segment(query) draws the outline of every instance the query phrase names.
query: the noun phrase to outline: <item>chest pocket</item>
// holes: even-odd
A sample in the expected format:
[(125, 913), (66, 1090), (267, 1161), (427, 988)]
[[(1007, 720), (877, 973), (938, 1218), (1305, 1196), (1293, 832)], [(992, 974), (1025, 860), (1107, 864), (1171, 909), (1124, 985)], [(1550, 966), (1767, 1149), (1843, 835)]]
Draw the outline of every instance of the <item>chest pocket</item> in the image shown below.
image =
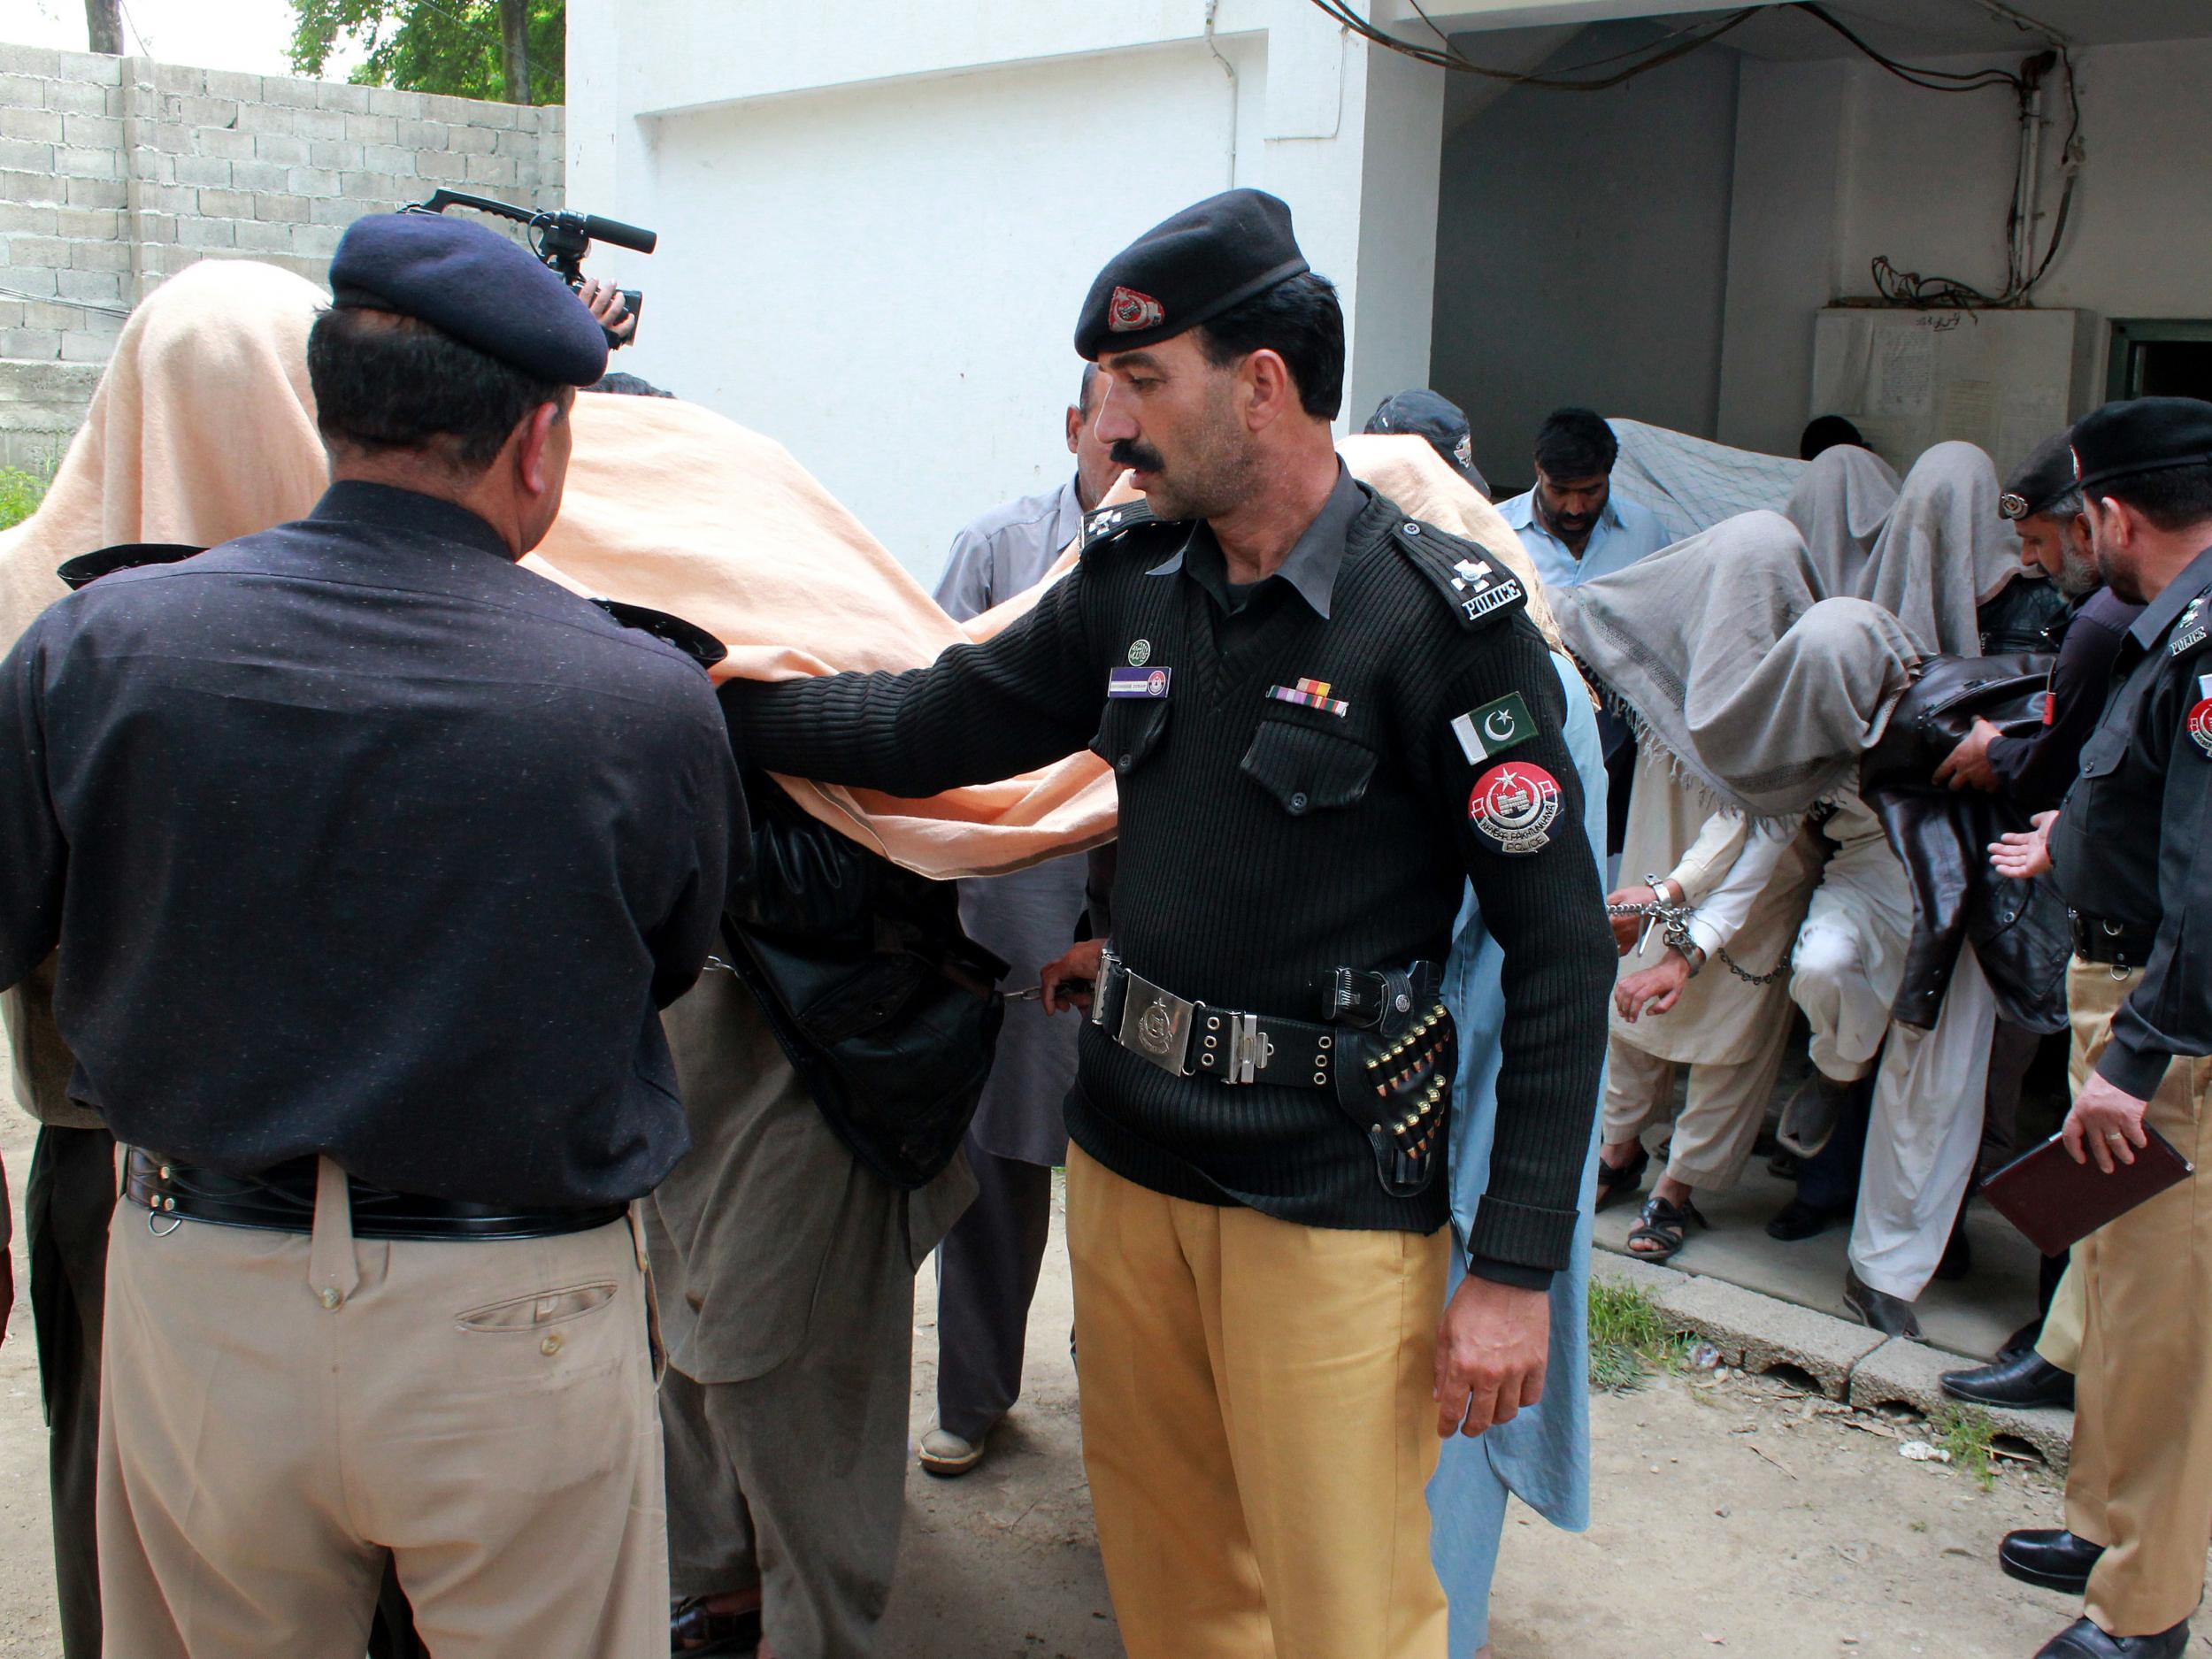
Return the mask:
[(2131, 728), (2127, 721), (2103, 725), (2080, 751), (2078, 768), (2082, 776), (2096, 780), (2109, 777), (2117, 770), (2127, 755)]
[(1110, 699), (1098, 732), (1088, 747), (1122, 777), (1141, 767), (1157, 748), (1167, 728), (1170, 703), (1166, 698)]
[(1365, 796), (1376, 765), (1376, 755), (1358, 741), (1289, 718), (1262, 718), (1240, 767), (1292, 815), (1351, 806)]

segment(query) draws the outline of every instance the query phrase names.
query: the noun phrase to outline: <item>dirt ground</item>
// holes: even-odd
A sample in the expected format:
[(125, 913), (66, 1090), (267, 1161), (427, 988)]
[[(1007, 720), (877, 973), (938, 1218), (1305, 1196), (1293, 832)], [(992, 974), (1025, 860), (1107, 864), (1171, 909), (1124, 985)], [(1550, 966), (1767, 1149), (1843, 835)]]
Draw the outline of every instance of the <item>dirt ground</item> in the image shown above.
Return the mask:
[[(1639, 1393), (1595, 1402), (1596, 1525), (1585, 1536), (1564, 1535), (1524, 1510), (1510, 1518), (1494, 1608), (1499, 1659), (1694, 1659), (1720, 1652), (1760, 1659), (2024, 1658), (2076, 1613), (2067, 1600), (2003, 1579), (1991, 1560), (1996, 1538), (2011, 1525), (2055, 1524), (2056, 1487), (2043, 1473), (2008, 1467), (1987, 1494), (1954, 1469), (1905, 1461), (1897, 1440), (1819, 1413), (1817, 1403), (1758, 1379), (1660, 1379)], [(1000, 1436), (991, 1463), (960, 1482), (910, 1479), (910, 1536), (882, 1651), (887, 1659), (1111, 1659), (1121, 1653), (1092, 1532), (1080, 1464), (1065, 1262), (1056, 1243), (1033, 1323), (1028, 1397)], [(20, 1300), (0, 1356), (0, 1659), (55, 1659), (42, 1441), (28, 1312)], [(927, 1426), (933, 1368), (933, 1286), (925, 1273), (917, 1316), (916, 1433)], [(12, 1111), (0, 1119), (0, 1148), (19, 1215), (31, 1126)]]

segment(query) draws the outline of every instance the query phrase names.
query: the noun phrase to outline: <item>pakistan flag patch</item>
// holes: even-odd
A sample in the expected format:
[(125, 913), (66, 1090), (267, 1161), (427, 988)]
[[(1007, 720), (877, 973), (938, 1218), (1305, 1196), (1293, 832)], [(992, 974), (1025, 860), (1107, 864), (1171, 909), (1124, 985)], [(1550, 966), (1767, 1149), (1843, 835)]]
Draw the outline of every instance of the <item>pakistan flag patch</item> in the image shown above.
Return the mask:
[(1514, 693), (1455, 718), (1450, 727), (1470, 764), (1479, 764), (1537, 735), (1537, 726), (1519, 694)]

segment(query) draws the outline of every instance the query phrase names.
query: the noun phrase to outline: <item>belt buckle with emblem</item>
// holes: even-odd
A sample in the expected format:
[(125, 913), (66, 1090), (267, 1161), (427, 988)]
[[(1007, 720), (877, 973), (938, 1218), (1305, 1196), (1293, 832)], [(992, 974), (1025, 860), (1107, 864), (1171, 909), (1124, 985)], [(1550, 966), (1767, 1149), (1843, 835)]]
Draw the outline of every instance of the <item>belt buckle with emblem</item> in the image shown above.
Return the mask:
[(1132, 1053), (1172, 1075), (1184, 1076), (1195, 1004), (1130, 972), (1118, 1041)]

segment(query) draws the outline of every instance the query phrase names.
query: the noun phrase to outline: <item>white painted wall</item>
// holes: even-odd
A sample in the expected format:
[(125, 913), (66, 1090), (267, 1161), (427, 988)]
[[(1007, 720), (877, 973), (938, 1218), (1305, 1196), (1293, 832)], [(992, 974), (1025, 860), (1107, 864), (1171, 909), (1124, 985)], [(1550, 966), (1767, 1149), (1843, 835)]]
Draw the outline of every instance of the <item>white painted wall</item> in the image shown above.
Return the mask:
[[(1432, 383), (1469, 411), (1477, 460), (1495, 487), (1524, 487), (1532, 477), (1529, 454), (1537, 426), (1552, 409), (1571, 403), (1705, 434), (1717, 420), (1735, 127), (1736, 55), (1718, 50), (1694, 55), (1606, 93), (1569, 93), (1517, 87), (1489, 103), (1445, 140), (1432, 349)], [(1604, 30), (1578, 34), (1558, 56), (1577, 62), (1624, 43)]]
[(570, 201), (660, 231), (660, 252), (593, 260), (648, 292), (644, 332), (622, 365), (781, 440), (918, 575), (933, 578), (956, 527), (995, 502), (1055, 484), (1068, 472), (1059, 419), (1080, 373), (1070, 341), (1080, 301), (1102, 262), (1160, 218), (1235, 181), (1283, 195), (1312, 265), (1338, 281), (1353, 323), (1351, 385), (1367, 401), (1425, 377), (1443, 75), (1351, 39), (1304, 0), (1223, 0), (1210, 42), (1203, 0), (985, 0), (955, 8), (864, 2), (823, 12), (749, 0), (704, 7), (667, 0), (576, 0), (570, 15)]
[[(2010, 94), (1938, 95), (1914, 90), (1868, 64), (1782, 65), (1744, 62), (1719, 429), (1723, 441), (1770, 449), (1793, 445), (1810, 396), (1814, 312), (1832, 297), (1870, 292), (1870, 261), (1883, 253), (1901, 267), (1992, 288), (2002, 285), (2004, 218), (2016, 128)], [(2078, 57), (2088, 155), (2066, 244), (2035, 297), (2039, 305), (2093, 311), (2074, 388), (2076, 414), (2103, 399), (2106, 321), (2115, 317), (2212, 319), (2212, 110), (2201, 90), (2212, 79), (2212, 40), (2093, 48)], [(2045, 209), (2056, 206), (2056, 177), (2047, 172)], [(2055, 157), (2062, 127), (2047, 139), (2046, 155)], [(1959, 59), (1940, 66), (1970, 67), (1987, 60)]]

